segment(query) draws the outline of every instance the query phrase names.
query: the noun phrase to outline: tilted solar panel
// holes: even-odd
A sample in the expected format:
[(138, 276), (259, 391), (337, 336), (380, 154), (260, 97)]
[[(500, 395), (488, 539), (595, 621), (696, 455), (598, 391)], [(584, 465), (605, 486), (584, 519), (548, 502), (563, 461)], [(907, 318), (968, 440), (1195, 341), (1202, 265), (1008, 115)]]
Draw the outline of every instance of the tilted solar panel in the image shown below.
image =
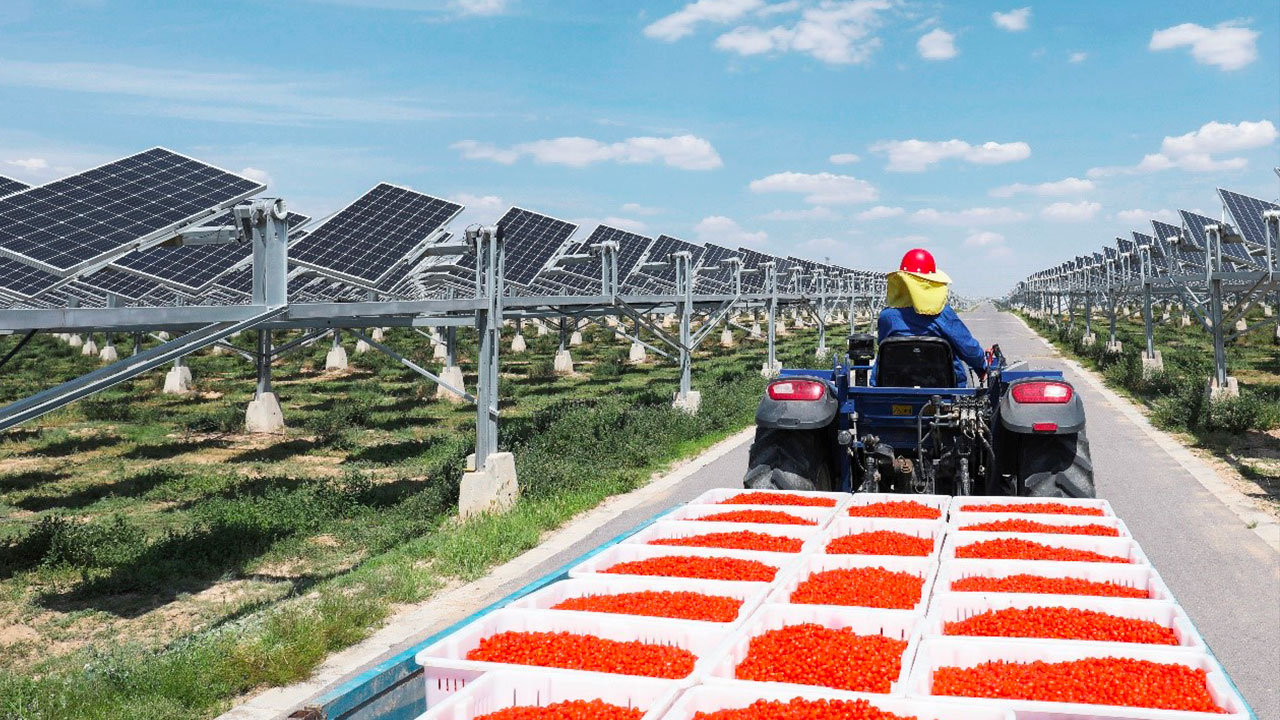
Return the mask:
[(317, 224), (290, 247), (290, 259), (300, 265), (362, 286), (375, 287), (400, 263), (417, 256), (426, 243), (463, 209), (461, 205), (387, 183), (380, 183), (351, 204)]
[(660, 236), (650, 245), (641, 262), (650, 263), (668, 263), (666, 267), (649, 271), (642, 271), (653, 281), (644, 283), (651, 290), (665, 289), (670, 290), (675, 289), (675, 267), (670, 262), (672, 254), (679, 252), (689, 252), (691, 256), (691, 267), (697, 267), (705, 251), (703, 247), (664, 234)]
[(59, 277), (36, 268), (5, 257), (0, 257), (0, 291), (13, 295), (26, 298), (33, 297), (53, 287), (63, 279)]
[(82, 286), (104, 294), (114, 294), (128, 301), (137, 302), (159, 287), (158, 283), (151, 279), (130, 273), (107, 267), (77, 278), (76, 283)]
[(577, 229), (578, 225), (517, 207), (512, 207), (497, 223), (502, 233), (505, 259), (504, 274), (507, 284), (530, 285), (549, 262), (563, 254), (568, 247), (568, 241)]
[(732, 264), (728, 261), (733, 258), (740, 258), (738, 251), (727, 248), (707, 242), (704, 246), (705, 251), (701, 260), (702, 269), (696, 277), (695, 287), (698, 292), (724, 293), (732, 291), (733, 279), (733, 274)]
[(1267, 234), (1263, 216), (1264, 212), (1280, 209), (1280, 205), (1220, 188), (1217, 191), (1245, 242), (1255, 249), (1265, 249)]
[(4, 176), (0, 175), (0, 197), (25, 190), (32, 186), (23, 182)]
[(164, 239), (182, 226), (242, 200), (265, 189), (265, 185), (162, 148), (154, 148), (84, 172), (0, 198), (0, 253), (55, 274), (71, 275), (107, 259), (130, 246)]

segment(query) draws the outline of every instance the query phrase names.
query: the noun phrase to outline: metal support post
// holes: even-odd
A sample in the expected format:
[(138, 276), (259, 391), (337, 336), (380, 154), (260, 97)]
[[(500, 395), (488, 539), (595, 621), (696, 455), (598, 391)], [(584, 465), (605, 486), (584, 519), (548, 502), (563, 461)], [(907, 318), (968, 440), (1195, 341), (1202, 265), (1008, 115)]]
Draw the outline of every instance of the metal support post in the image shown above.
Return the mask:
[(1219, 275), (1221, 271), (1221, 226), (1213, 225), (1205, 228), (1208, 245), (1206, 249), (1206, 272), (1210, 295), (1208, 311), (1211, 325), (1210, 330), (1213, 344), (1214, 376), (1218, 388), (1227, 388), (1227, 373), (1225, 351), (1225, 330), (1223, 320), (1223, 300), (1222, 281)]
[(778, 280), (776, 270), (776, 262), (764, 262), (766, 290), (769, 294), (767, 302), (767, 350), (766, 369), (770, 374), (778, 365), (776, 358), (776, 319), (778, 304)]
[(679, 340), (680, 382), (678, 398), (683, 401), (688, 397), (691, 387), (691, 357), (692, 351), (691, 324), (693, 281), (692, 255), (686, 251), (672, 253), (675, 269), (677, 292), (681, 295)]
[(483, 470), (490, 455), (498, 452), (498, 369), (504, 292), (503, 281), (504, 252), (501, 229), (496, 225), (487, 227), (467, 229), (468, 240), (474, 244), (477, 261), (478, 286), (485, 305), (476, 311), (476, 325), (479, 336), (477, 426), (475, 470)]

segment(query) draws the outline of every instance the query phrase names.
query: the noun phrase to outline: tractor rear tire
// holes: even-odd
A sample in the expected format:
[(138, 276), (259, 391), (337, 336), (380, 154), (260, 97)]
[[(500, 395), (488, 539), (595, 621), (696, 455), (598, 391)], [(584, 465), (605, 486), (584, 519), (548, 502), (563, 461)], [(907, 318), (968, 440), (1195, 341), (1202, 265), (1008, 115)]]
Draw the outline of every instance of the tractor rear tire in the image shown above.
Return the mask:
[(1088, 439), (1083, 429), (1076, 434), (1033, 436), (1022, 436), (1018, 445), (1018, 473), (1019, 495), (1035, 497), (1093, 498), (1096, 494)]
[(827, 433), (822, 430), (791, 430), (757, 427), (755, 439), (749, 451), (748, 469), (742, 484), (749, 489), (770, 489), (804, 491), (832, 491), (834, 484), (830, 466), (826, 459), (829, 451), (824, 445)]

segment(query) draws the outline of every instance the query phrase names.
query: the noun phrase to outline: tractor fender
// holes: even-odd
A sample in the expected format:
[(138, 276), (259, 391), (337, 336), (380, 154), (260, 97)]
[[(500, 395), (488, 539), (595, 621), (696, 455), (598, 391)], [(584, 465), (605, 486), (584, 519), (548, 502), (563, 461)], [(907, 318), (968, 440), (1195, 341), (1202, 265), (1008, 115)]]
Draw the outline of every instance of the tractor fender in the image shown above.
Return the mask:
[(821, 382), (826, 389), (821, 398), (814, 400), (774, 400), (766, 389), (755, 416), (757, 427), (792, 430), (812, 430), (827, 427), (834, 419), (838, 409), (838, 403), (831, 382), (815, 376), (787, 376), (774, 381), (799, 380), (810, 380)]
[[(1002, 427), (1011, 432), (1021, 434), (1054, 435), (1067, 435), (1081, 432), (1085, 426), (1085, 410), (1078, 392), (1073, 391), (1069, 400), (1064, 403), (1021, 403), (1014, 399), (1012, 389), (1021, 382), (1034, 382), (1045, 378), (1030, 378), (1012, 383), (1001, 399), (999, 406), (999, 416)], [(1048, 423), (1056, 424), (1055, 430), (1034, 429), (1037, 424), (1043, 426)], [(1052, 378), (1053, 382), (1071, 385), (1058, 378)]]

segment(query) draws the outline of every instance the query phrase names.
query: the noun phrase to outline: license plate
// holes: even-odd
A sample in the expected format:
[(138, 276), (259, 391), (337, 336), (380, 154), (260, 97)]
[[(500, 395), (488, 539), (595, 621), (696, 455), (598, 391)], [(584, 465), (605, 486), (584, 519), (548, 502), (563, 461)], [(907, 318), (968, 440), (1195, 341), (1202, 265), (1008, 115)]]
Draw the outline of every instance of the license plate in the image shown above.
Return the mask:
[(891, 408), (893, 416), (915, 416), (915, 411), (913, 405), (903, 404), (893, 404)]

